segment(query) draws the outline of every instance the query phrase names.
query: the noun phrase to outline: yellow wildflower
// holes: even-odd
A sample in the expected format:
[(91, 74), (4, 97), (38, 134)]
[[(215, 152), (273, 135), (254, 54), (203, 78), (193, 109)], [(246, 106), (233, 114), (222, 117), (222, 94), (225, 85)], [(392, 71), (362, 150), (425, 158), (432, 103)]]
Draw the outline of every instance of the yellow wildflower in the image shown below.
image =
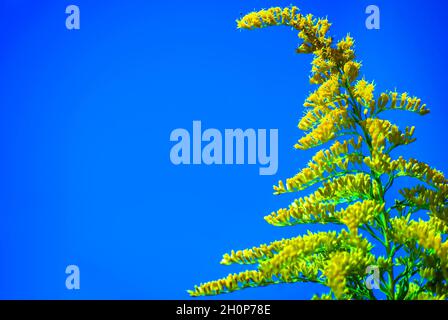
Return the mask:
[[(392, 149), (414, 142), (414, 127), (406, 127), (403, 131), (389, 121), (377, 117), (386, 110), (402, 110), (424, 115), (430, 112), (419, 98), (394, 91), (382, 92), (375, 97), (375, 85), (360, 77), (361, 64), (355, 60), (354, 41), (350, 35), (335, 43), (329, 34), (330, 24), (327, 19), (320, 19), (300, 13), (297, 7), (280, 8), (275, 7), (247, 14), (236, 22), (239, 29), (252, 29), (283, 25), (296, 29), (301, 40), (296, 52), (313, 55), (310, 83), (318, 86), (309, 95), (304, 104), (305, 111), (297, 126), (306, 133), (294, 147), (305, 150), (331, 142), (331, 146), (318, 151), (305, 168), (284, 182), (280, 181), (274, 188), (276, 194), (299, 192), (317, 184), (321, 185), (309, 195), (295, 199), (288, 207), (273, 212), (264, 219), (273, 226), (290, 226), (300, 224), (328, 223), (347, 226), (340, 231), (317, 232), (265, 244), (224, 254), (221, 263), (225, 265), (236, 264), (257, 265), (257, 270), (248, 270), (197, 286), (188, 293), (193, 296), (214, 295), (249, 288), (281, 283), (312, 282), (330, 287), (330, 292), (315, 299), (351, 299), (375, 297), (376, 293), (363, 288), (366, 267), (375, 264), (381, 269), (380, 289), (387, 299), (447, 299), (448, 293), (448, 182), (443, 173), (416, 159), (392, 158)], [(402, 198), (390, 206), (387, 192), (399, 177), (407, 177), (419, 181), (420, 185), (407, 186), (398, 191)], [(425, 210), (429, 219), (416, 221), (413, 214)], [(382, 248), (384, 256), (375, 257), (371, 249), (375, 246)]]

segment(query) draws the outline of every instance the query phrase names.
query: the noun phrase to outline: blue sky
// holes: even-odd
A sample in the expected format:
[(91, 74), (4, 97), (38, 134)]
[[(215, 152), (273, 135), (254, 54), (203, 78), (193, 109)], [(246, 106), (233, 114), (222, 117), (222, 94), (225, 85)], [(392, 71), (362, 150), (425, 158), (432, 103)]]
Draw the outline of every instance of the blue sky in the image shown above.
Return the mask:
[[(186, 299), (186, 290), (198, 283), (218, 278), (241, 268), (219, 266), (222, 253), (304, 233), (308, 227), (276, 228), (264, 223), (263, 216), (290, 203), (292, 197), (272, 195), (272, 184), (291, 176), (307, 163), (313, 152), (301, 152), (292, 148), (301, 133), (296, 128), (304, 99), (312, 88), (308, 83), (311, 58), (294, 54), (298, 36), (286, 27), (247, 32), (236, 31), (235, 18), (253, 9), (289, 5), (292, 1), (95, 1), (77, 0), (72, 2), (3, 0), (0, 6), (0, 298), (78, 299), (83, 298), (166, 299)], [(446, 130), (446, 31), (443, 27), (447, 11), (443, 1), (322, 1), (294, 1), (303, 11), (327, 17), (333, 23), (332, 32), (339, 39), (349, 32), (356, 40), (357, 55), (367, 79), (376, 81), (378, 90), (395, 89), (419, 95), (433, 112), (424, 118), (404, 113), (390, 115), (401, 125), (415, 125), (418, 142), (400, 152), (407, 157), (416, 157), (447, 173)], [(170, 132), (177, 128), (191, 129), (193, 120), (200, 120), (205, 128), (279, 129), (279, 169), (275, 176), (259, 176), (257, 166), (174, 166), (170, 161)], [(248, 299), (309, 299), (320, 287), (299, 284), (247, 290), (219, 298)], [(69, 292), (65, 287), (65, 266), (77, 264), (81, 272), (81, 290)], [(377, 4), (381, 11), (381, 30), (366, 30), (364, 9), (370, 4)], [(65, 6), (77, 4), (81, 11), (81, 30), (65, 29)]]

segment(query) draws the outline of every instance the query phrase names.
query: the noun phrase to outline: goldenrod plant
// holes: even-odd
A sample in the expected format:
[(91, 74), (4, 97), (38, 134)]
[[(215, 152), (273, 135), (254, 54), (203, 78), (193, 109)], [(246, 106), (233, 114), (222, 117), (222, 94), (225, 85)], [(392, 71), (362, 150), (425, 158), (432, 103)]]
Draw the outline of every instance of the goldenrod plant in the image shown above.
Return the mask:
[[(305, 112), (298, 125), (305, 133), (294, 147), (300, 150), (329, 146), (316, 153), (306, 167), (294, 176), (274, 186), (275, 194), (295, 193), (316, 185), (317, 190), (307, 196), (296, 199), (292, 204), (265, 217), (266, 222), (274, 226), (292, 226), (302, 224), (332, 224), (337, 231), (309, 233), (300, 236), (225, 254), (221, 262), (225, 265), (237, 264), (256, 265), (253, 270), (249, 270), (197, 286), (188, 293), (192, 296), (205, 296), (227, 293), (242, 289), (283, 283), (310, 282), (328, 287), (326, 293), (313, 299), (446, 299), (448, 295), (448, 210), (447, 205), (448, 185), (443, 173), (418, 160), (399, 157), (393, 158), (392, 151), (415, 141), (413, 126), (402, 130), (383, 117), (385, 111), (396, 110), (426, 115), (429, 111), (419, 98), (393, 91), (375, 94), (375, 84), (360, 77), (361, 63), (355, 60), (354, 41), (349, 35), (336, 43), (328, 34), (331, 25), (327, 19), (318, 19), (309, 14), (303, 16), (297, 7), (275, 8), (249, 13), (237, 21), (238, 28), (249, 30), (281, 25), (295, 28), (301, 41), (297, 53), (313, 54), (310, 83), (318, 88), (304, 102)], [(386, 196), (392, 189), (394, 181), (404, 176), (416, 184), (396, 191), (397, 199), (391, 202)], [(366, 269), (378, 269), (377, 291), (366, 283)]]

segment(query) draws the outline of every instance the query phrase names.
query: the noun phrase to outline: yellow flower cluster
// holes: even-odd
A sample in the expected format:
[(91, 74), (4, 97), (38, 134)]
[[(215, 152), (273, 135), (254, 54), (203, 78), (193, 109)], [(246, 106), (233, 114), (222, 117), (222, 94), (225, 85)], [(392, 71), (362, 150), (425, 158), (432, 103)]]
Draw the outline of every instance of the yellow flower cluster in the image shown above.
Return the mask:
[[(362, 162), (363, 156), (360, 151), (362, 144), (362, 139), (360, 136), (356, 142), (354, 138), (341, 142), (336, 140), (330, 148), (321, 150), (315, 154), (309, 163), (307, 168), (305, 168), (293, 177), (286, 180), (286, 183), (288, 191), (300, 191), (314, 184), (342, 174), (345, 174), (350, 164), (361, 164)], [(274, 186), (274, 190), (278, 191), (282, 188)], [(338, 169), (343, 170), (342, 172), (337, 172)], [(327, 177), (325, 173), (331, 174)]]
[[(416, 178), (436, 188), (440, 187), (447, 184), (447, 180), (444, 176), (443, 173), (431, 167), (427, 164), (411, 158), (412, 159), (407, 160), (400, 156), (397, 160), (392, 160), (388, 154), (384, 154), (380, 152), (372, 152), (371, 156), (363, 158), (364, 163), (373, 170), (378, 173), (394, 173), (396, 177), (409, 177)], [(375, 143), (381, 144), (376, 139)]]
[[(340, 81), (351, 83), (357, 78), (361, 64), (352, 60), (356, 57), (355, 56), (353, 48), (354, 42), (352, 37), (348, 36), (346, 38), (341, 40), (337, 43), (336, 48), (332, 48), (330, 45), (321, 47), (319, 46), (311, 46), (307, 45), (306, 40), (299, 48), (297, 53), (313, 53), (315, 57), (312, 63), (312, 75), (310, 78), (310, 84), (322, 84), (333, 76), (337, 76)], [(340, 69), (344, 70), (344, 74), (340, 75)], [(331, 38), (330, 41), (326, 40), (331, 45)]]
[[(377, 118), (380, 113), (389, 110), (405, 110), (425, 116), (429, 111), (419, 98), (410, 96), (406, 93), (386, 92), (375, 97), (375, 84), (359, 78), (361, 64), (355, 60), (354, 41), (349, 35), (335, 44), (328, 34), (331, 25), (327, 19), (317, 19), (310, 15), (302, 15), (297, 7), (281, 8), (277, 7), (247, 14), (236, 22), (239, 29), (252, 29), (283, 25), (297, 30), (301, 41), (297, 53), (313, 54), (310, 83), (319, 85), (307, 98), (304, 104), (305, 111), (298, 124), (299, 129), (305, 131), (305, 135), (295, 144), (295, 148), (305, 150), (333, 141), (329, 148), (318, 151), (305, 168), (284, 183), (280, 181), (274, 188), (276, 194), (301, 191), (318, 183), (322, 186), (307, 196), (294, 200), (288, 207), (273, 212), (264, 219), (273, 226), (287, 226), (312, 223), (330, 223), (347, 226), (339, 232), (309, 232), (305, 235), (224, 254), (221, 263), (225, 265), (236, 264), (258, 264), (257, 269), (229, 275), (225, 278), (201, 284), (188, 293), (193, 296), (213, 295), (272, 284), (310, 281), (328, 286), (332, 290), (316, 299), (349, 299), (361, 297), (370, 298), (373, 294), (354, 284), (364, 280), (366, 266), (376, 264), (382, 270), (381, 289), (388, 299), (448, 299), (448, 238), (448, 182), (442, 173), (422, 162), (412, 159), (392, 159), (390, 153), (397, 147), (414, 142), (414, 127), (407, 127), (403, 131), (389, 121)], [(412, 177), (424, 182), (425, 186), (403, 188), (400, 192), (404, 199), (395, 201), (395, 206), (386, 208), (386, 193), (398, 177)], [(385, 255), (377, 258), (371, 253), (373, 245), (363, 236), (368, 234), (384, 249)], [(429, 221), (411, 220), (412, 214), (420, 210), (428, 211)], [(403, 267), (404, 271), (396, 273), (398, 267)], [(342, 141), (342, 136), (350, 136)], [(420, 277), (414, 280), (413, 274)]]
[(434, 279), (437, 275), (438, 271), (433, 267), (426, 267), (421, 269), (420, 269), (419, 273), (423, 278), (430, 279)]
[[(342, 108), (348, 105), (344, 102), (346, 98), (336, 98), (328, 102), (325, 102), (319, 105), (314, 106), (313, 109), (307, 111), (299, 121), (298, 128), (304, 131), (309, 131), (313, 129), (321, 123), (322, 119), (327, 115), (333, 110)], [(312, 102), (308, 101), (304, 104), (310, 104), (314, 102)]]
[(312, 108), (301, 120), (299, 124), (299, 129), (306, 131), (318, 125), (317, 121), (321, 119), (332, 110), (342, 108), (346, 105), (347, 97), (348, 96), (340, 94), (340, 85), (337, 76), (332, 76), (308, 96), (304, 104), (305, 108)]
[(318, 126), (312, 131), (300, 139), (295, 146), (296, 149), (306, 150), (323, 144), (334, 139), (339, 136), (342, 136), (348, 133), (342, 130), (353, 128), (354, 124), (353, 120), (349, 116), (348, 111), (344, 108), (331, 110), (322, 120)]
[(405, 298), (405, 300), (444, 300), (446, 299), (448, 295), (446, 294), (435, 294), (431, 292), (426, 291), (422, 291), (422, 290), (421, 286), (413, 282), (410, 282), (408, 292)]
[[(436, 294), (429, 292), (420, 292), (415, 299), (416, 300), (425, 300), (423, 301), (433, 300), (442, 301), (447, 299), (448, 295), (448, 293), (440, 294)], [(445, 290), (446, 292), (446, 289)]]
[[(424, 287), (427, 290), (422, 292), (430, 297), (427, 299), (425, 295), (420, 299), (435, 300), (444, 300), (448, 299), (448, 285), (446, 282), (448, 275), (447, 269), (442, 269), (431, 261), (431, 258), (425, 260), (430, 264), (435, 266), (432, 268), (426, 268), (425, 271), (429, 271), (427, 277), (421, 273), (422, 277), (426, 278), (428, 281)], [(439, 280), (444, 279), (441, 281)], [(431, 271), (428, 270), (431, 269)]]
[[(281, 209), (265, 217), (266, 221), (275, 226), (290, 226), (300, 224), (318, 223), (323, 224), (330, 223), (345, 224), (353, 234), (357, 234), (359, 226), (373, 222), (374, 218), (384, 210), (384, 203), (379, 203), (373, 200), (367, 200), (355, 203), (350, 205), (346, 208), (336, 211), (336, 205), (332, 203), (325, 203), (321, 202), (311, 203), (300, 199), (293, 202), (288, 209)], [(240, 251), (236, 253), (232, 252), (231, 256), (227, 255), (225, 261), (257, 261), (263, 258), (272, 256), (271, 252), (277, 252), (282, 248), (284, 243), (290, 240), (282, 240), (280, 244), (275, 242), (268, 246), (264, 245), (260, 248), (255, 248), (249, 253)]]
[(328, 251), (332, 251), (339, 247), (342, 237), (337, 235), (336, 232), (320, 232), (315, 234), (309, 233), (306, 235), (295, 238), (276, 255), (271, 259), (260, 265), (260, 269), (264, 274), (271, 275), (277, 274), (281, 271), (282, 267), (296, 260), (302, 256), (314, 253), (319, 249), (324, 249)]
[(307, 257), (299, 258), (287, 265), (280, 268), (276, 274), (267, 274), (260, 270), (249, 270), (241, 272), (237, 274), (230, 274), (225, 278), (201, 284), (188, 291), (190, 295), (195, 297), (202, 296), (214, 295), (231, 292), (251, 287), (257, 287), (271, 284), (286, 283), (292, 283), (302, 281), (317, 280), (319, 276), (319, 272), (324, 269), (325, 259), (319, 254)]
[(448, 185), (444, 184), (438, 186), (437, 190), (428, 189), (424, 186), (419, 185), (412, 188), (402, 188), (399, 192), (404, 198), (407, 201), (408, 205), (414, 206), (420, 209), (424, 209), (428, 210), (438, 218), (448, 223)]
[(436, 187), (448, 184), (448, 181), (443, 174), (443, 173), (431, 167), (427, 164), (411, 158), (407, 160), (400, 156), (397, 160), (392, 161), (391, 166), (392, 170), (397, 171), (397, 177), (403, 176), (416, 178), (432, 186)]
[[(420, 276), (428, 280), (424, 288), (420, 287), (413, 295), (408, 295), (410, 299), (446, 299), (448, 296), (448, 285), (437, 280), (448, 278), (448, 240), (443, 241), (443, 236), (446, 235), (446, 229), (448, 225), (444, 222), (441, 226), (441, 221), (434, 217), (427, 221), (420, 220), (418, 221), (413, 220), (409, 221), (405, 218), (396, 218), (391, 221), (392, 231), (392, 238), (395, 242), (407, 245), (409, 247), (415, 248), (416, 244), (425, 250), (425, 255), (419, 254), (425, 263), (425, 267), (420, 268), (418, 272)], [(429, 292), (422, 290), (426, 288)]]
[(327, 81), (333, 77), (334, 79), (339, 80), (339, 74), (332, 75), (337, 68), (337, 64), (328, 53), (328, 50), (318, 49), (313, 52), (315, 56), (312, 62), (312, 65), (310, 81), (311, 84), (317, 84), (324, 85)]
[(311, 300), (333, 300), (333, 297), (331, 293), (327, 293), (320, 295), (321, 296), (315, 295), (311, 298), (313, 299)]
[(442, 236), (429, 221), (425, 221), (421, 220), (417, 221), (409, 221), (405, 218), (395, 218), (391, 221), (393, 241), (404, 244), (414, 240), (422, 247), (426, 250), (432, 251), (440, 260), (441, 267), (445, 270), (445, 277), (448, 277), (448, 241), (442, 241)]
[[(318, 101), (319, 105), (314, 105), (316, 103), (315, 101), (307, 100), (304, 105), (313, 106), (312, 108), (305, 112), (305, 113), (299, 121), (298, 128), (304, 131), (310, 131), (318, 126), (322, 121), (331, 111), (336, 110), (343, 110), (347, 108), (347, 97), (344, 95), (340, 95), (335, 97), (327, 102), (319, 102)], [(311, 95), (315, 94), (314, 92), (310, 95), (310, 99), (315, 99), (311, 97)], [(316, 100), (323, 98), (321, 97), (316, 97)]]
[(349, 292), (347, 285), (347, 275), (364, 275), (366, 267), (374, 262), (374, 257), (362, 250), (354, 250), (350, 252), (342, 251), (332, 253), (324, 272), (327, 279), (327, 284), (333, 291), (337, 299), (343, 299)]
[(356, 234), (358, 233), (358, 227), (365, 224), (370, 224), (374, 221), (375, 217), (384, 211), (385, 203), (379, 203), (375, 201), (371, 200), (367, 200), (362, 202), (357, 202), (338, 212), (335, 215), (337, 219), (347, 226), (351, 233)]
[(323, 267), (324, 263), (324, 259), (321, 254), (317, 254), (309, 257), (301, 257), (295, 261), (282, 267), (281, 271), (273, 276), (281, 279), (281, 282), (292, 283), (290, 282), (295, 282), (300, 279), (300, 280), (315, 281), (319, 278), (319, 274)]
[[(307, 149), (318, 146), (346, 133), (341, 130), (352, 128), (354, 124), (346, 111), (347, 97), (340, 94), (340, 80), (352, 82), (357, 78), (361, 64), (354, 62), (353, 39), (349, 36), (337, 43), (336, 48), (331, 48), (332, 38), (327, 36), (331, 24), (325, 19), (316, 19), (311, 15), (301, 15), (297, 7), (286, 8), (282, 9), (277, 7), (247, 14), (241, 19), (237, 21), (238, 28), (250, 29), (281, 25), (290, 26), (300, 31), (299, 36), (303, 41), (297, 52), (302, 53), (313, 53), (315, 57), (312, 64), (312, 72), (311, 83), (322, 84), (319, 88), (309, 96), (305, 103), (305, 107), (314, 107), (303, 118), (299, 124), (299, 128), (312, 131), (298, 141), (295, 147), (299, 149)], [(344, 73), (340, 75), (338, 69), (343, 69)]]
[(310, 232), (306, 235), (294, 239), (281, 251), (272, 258), (260, 264), (260, 271), (261, 271), (268, 276), (281, 273), (283, 267), (297, 260), (298, 258), (317, 253), (323, 251), (328, 253), (343, 249), (357, 248), (355, 249), (366, 252), (372, 248), (372, 246), (366, 239), (352, 235), (343, 230), (338, 236), (335, 232), (324, 232), (312, 233)]
[(336, 48), (331, 47), (333, 39), (327, 35), (331, 25), (327, 19), (315, 19), (311, 14), (305, 15), (300, 14), (298, 7), (293, 7), (281, 9), (277, 7), (250, 13), (237, 21), (237, 27), (241, 29), (254, 29), (282, 25), (289, 26), (299, 31), (298, 37), (303, 40), (302, 44), (298, 47), (297, 52), (308, 54), (313, 53), (316, 59), (313, 60), (312, 75), (309, 81), (314, 84), (322, 84), (329, 78), (332, 73), (337, 74), (340, 67), (347, 72), (344, 79), (354, 80), (359, 72), (360, 64), (352, 61), (355, 57), (353, 47), (354, 43), (353, 39), (349, 36), (337, 43)]
[(386, 145), (386, 141), (389, 141), (393, 146), (404, 145), (414, 142), (415, 138), (412, 137), (414, 133), (415, 127), (406, 127), (405, 132), (401, 132), (397, 126), (389, 122), (389, 121), (376, 118), (368, 118), (360, 123), (366, 129), (369, 134), (371, 138), (371, 147), (378, 152), (382, 152)]
[(233, 249), (230, 254), (224, 254), (220, 264), (226, 265), (235, 264), (252, 264), (260, 262), (271, 258), (289, 244), (293, 239), (281, 239), (283, 240), (271, 242), (269, 245), (263, 244), (258, 247), (253, 247), (252, 249), (238, 250), (236, 253)]
[[(353, 49), (354, 45), (354, 39), (349, 35), (347, 35), (344, 39), (340, 40), (336, 45), (337, 49), (334, 54), (337, 55), (341, 55), (335, 59), (335, 60), (339, 62), (344, 62), (341, 64), (345, 70), (345, 66), (348, 62), (351, 66), (351, 62), (355, 57), (355, 53)], [(355, 66), (360, 67), (360, 63), (355, 63)]]
[(353, 61), (349, 61), (344, 65), (343, 70), (343, 75), (342, 79), (343, 83), (346, 83), (350, 84), (356, 80), (358, 78), (360, 69), (361, 67), (361, 63)]
[(424, 208), (430, 208), (433, 206), (441, 206), (448, 201), (448, 185), (440, 185), (438, 190), (429, 189), (421, 185), (419, 185), (412, 188), (404, 188), (398, 191), (403, 195), (406, 200), (414, 205)]
[(364, 163), (374, 172), (380, 175), (384, 173), (388, 173), (392, 171), (391, 161), (392, 162), (390, 155), (379, 152), (372, 152), (371, 156), (367, 157), (364, 158)]
[(387, 110), (401, 110), (413, 112), (417, 113), (421, 115), (425, 115), (429, 113), (429, 109), (426, 108), (426, 104), (422, 104), (422, 102), (420, 98), (410, 96), (406, 93), (399, 94), (396, 92), (390, 92), (386, 93), (382, 93), (378, 99), (377, 103), (373, 105), (370, 111), (373, 116)]
[(372, 101), (373, 101), (374, 97), (373, 92), (374, 94), (374, 89), (375, 87), (373, 83), (370, 83), (363, 79), (358, 81), (357, 82), (354, 88), (354, 94), (357, 101), (363, 105), (365, 105), (369, 106)]
[(297, 7), (286, 8), (282, 9), (278, 7), (274, 7), (266, 10), (261, 10), (257, 12), (252, 12), (246, 15), (241, 19), (237, 21), (237, 28), (249, 29), (260, 28), (269, 26), (284, 25), (288, 25), (294, 27), (304, 23), (308, 19), (300, 14)]
[(443, 219), (438, 218), (437, 216), (431, 215), (429, 220), (431, 225), (433, 226), (436, 231), (441, 233), (444, 234), (448, 234), (448, 221)]
[(214, 295), (231, 292), (242, 289), (250, 287), (256, 287), (269, 284), (275, 283), (274, 279), (266, 279), (262, 273), (258, 271), (253, 270), (249, 270), (236, 274), (230, 274), (226, 277), (218, 280), (200, 284), (199, 286), (195, 286), (194, 290), (188, 290), (188, 293), (192, 296), (196, 297), (201, 296)]
[(375, 265), (378, 266), (379, 270), (387, 270), (393, 266), (394, 264), (394, 263), (390, 257), (379, 256), (376, 260)]
[(312, 131), (299, 140), (295, 147), (299, 149), (308, 149), (322, 144), (333, 139), (339, 135), (344, 134), (341, 130), (352, 128), (354, 123), (349, 119), (347, 111), (347, 95), (340, 95), (340, 86), (337, 77), (331, 77), (321, 85), (315, 92), (311, 93), (305, 102), (304, 106), (311, 109), (307, 111), (300, 121), (298, 126), (301, 130), (308, 131)]
[[(336, 204), (354, 201), (360, 199), (375, 199), (378, 197), (377, 188), (377, 182), (368, 175), (363, 173), (356, 174), (348, 174), (323, 183), (323, 186), (307, 197), (300, 198), (295, 201), (295, 206), (304, 207), (307, 205), (316, 204)], [(276, 190), (280, 193), (286, 192), (285, 188)], [(281, 184), (280, 187), (284, 187)]]
[(277, 211), (272, 213), (264, 218), (269, 224), (276, 226), (290, 226), (299, 224), (316, 223), (337, 223), (338, 221), (334, 215), (335, 209), (335, 205), (330, 203), (312, 203), (303, 201), (302, 203), (296, 199), (289, 207), (288, 209), (282, 208)]
[(251, 29), (282, 25), (289, 26), (299, 31), (299, 37), (305, 41), (298, 49), (298, 52), (309, 53), (313, 52), (324, 47), (328, 47), (331, 43), (332, 39), (326, 36), (331, 24), (325, 19), (315, 19), (311, 14), (305, 15), (300, 14), (298, 8), (294, 6), (282, 9), (278, 7), (258, 11), (249, 13), (239, 20), (237, 20), (237, 27), (243, 29)]
[(427, 292), (420, 292), (415, 299), (416, 300), (421, 300), (425, 301), (434, 300), (442, 300), (442, 301), (447, 299), (448, 294), (437, 295), (439, 294), (434, 295), (433, 293)]
[(379, 196), (377, 192), (377, 182), (371, 179), (369, 175), (362, 173), (356, 174), (349, 174), (335, 179), (329, 182), (324, 182), (323, 187), (317, 190), (314, 195), (313, 200), (317, 201), (328, 200), (343, 200), (350, 201), (353, 199), (375, 199)]

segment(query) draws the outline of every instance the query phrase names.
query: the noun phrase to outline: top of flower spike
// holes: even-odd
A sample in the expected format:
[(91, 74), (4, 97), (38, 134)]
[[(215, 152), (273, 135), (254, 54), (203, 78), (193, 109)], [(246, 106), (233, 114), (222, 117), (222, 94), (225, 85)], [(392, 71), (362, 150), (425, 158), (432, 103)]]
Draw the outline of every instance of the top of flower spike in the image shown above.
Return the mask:
[(353, 48), (354, 44), (353, 38), (349, 36), (341, 40), (334, 45), (332, 37), (328, 35), (331, 24), (327, 19), (321, 18), (315, 18), (312, 14), (302, 15), (297, 7), (293, 6), (282, 9), (278, 7), (271, 8), (249, 13), (237, 21), (237, 27), (240, 29), (255, 29), (282, 25), (291, 27), (299, 31), (298, 37), (303, 40), (297, 49), (297, 53), (315, 54), (310, 82), (314, 84), (322, 84), (329, 78), (332, 73), (339, 73), (340, 69), (345, 71), (342, 80), (352, 82), (357, 76), (361, 65), (357, 62), (353, 61), (355, 57)]
[(300, 14), (298, 8), (294, 6), (282, 9), (278, 7), (271, 8), (249, 13), (237, 21), (237, 28), (242, 29), (251, 29), (262, 28), (272, 26), (283, 25), (290, 26), (300, 31), (299, 37), (303, 39), (304, 43), (299, 49), (300, 52), (309, 53), (330, 45), (332, 41), (332, 39), (326, 36), (331, 25), (327, 19), (315, 19), (312, 14), (304, 15)]
[(252, 12), (246, 15), (239, 20), (237, 20), (237, 27), (240, 29), (250, 29), (261, 28), (267, 26), (271, 26), (284, 24), (288, 23), (289, 24), (294, 23), (299, 21), (302, 16), (299, 12), (299, 10), (297, 7), (293, 6), (294, 7), (281, 9), (280, 7), (275, 7), (265, 10), (261, 10), (256, 12)]

